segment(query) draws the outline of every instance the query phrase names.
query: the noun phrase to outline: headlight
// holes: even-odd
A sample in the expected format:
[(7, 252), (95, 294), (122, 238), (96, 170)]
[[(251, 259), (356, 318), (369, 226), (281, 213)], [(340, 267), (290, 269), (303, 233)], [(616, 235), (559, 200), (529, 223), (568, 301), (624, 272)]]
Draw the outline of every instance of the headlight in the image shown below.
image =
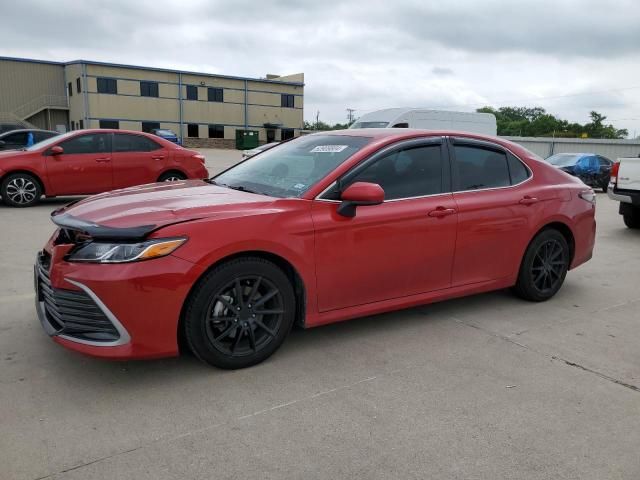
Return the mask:
[(113, 243), (93, 241), (84, 245), (72, 252), (68, 258), (69, 261), (82, 262), (105, 263), (123, 263), (144, 260), (166, 256), (170, 254), (183, 244), (188, 239), (184, 238), (167, 238), (163, 239), (155, 239), (137, 243)]

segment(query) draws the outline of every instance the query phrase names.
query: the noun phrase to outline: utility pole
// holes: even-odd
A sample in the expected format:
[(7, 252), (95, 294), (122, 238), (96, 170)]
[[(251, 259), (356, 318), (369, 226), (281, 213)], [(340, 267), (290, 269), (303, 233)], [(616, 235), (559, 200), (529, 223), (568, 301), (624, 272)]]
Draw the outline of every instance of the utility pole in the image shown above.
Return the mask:
[(316, 114), (316, 118), (315, 129), (318, 130), (319, 126), (319, 113), (320, 115), (319, 109)]
[(354, 119), (354, 114), (356, 110), (352, 108), (348, 108), (346, 109), (347, 113), (348, 125), (350, 125), (353, 123)]

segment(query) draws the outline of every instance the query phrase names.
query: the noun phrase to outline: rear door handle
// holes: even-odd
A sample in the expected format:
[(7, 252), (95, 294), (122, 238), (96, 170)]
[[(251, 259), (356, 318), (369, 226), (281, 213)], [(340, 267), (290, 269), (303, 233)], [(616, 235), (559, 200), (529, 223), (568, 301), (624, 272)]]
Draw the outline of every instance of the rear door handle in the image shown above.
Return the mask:
[(428, 213), (428, 216), (440, 218), (457, 213), (456, 209), (452, 208), (447, 208), (440, 206), (433, 210)]
[(96, 158), (95, 161), (98, 162), (102, 163), (103, 162), (109, 162), (110, 160), (111, 159), (107, 157), (105, 158)]
[(539, 200), (539, 199), (535, 197), (525, 196), (518, 202), (521, 204), (525, 205), (529, 205), (537, 203)]

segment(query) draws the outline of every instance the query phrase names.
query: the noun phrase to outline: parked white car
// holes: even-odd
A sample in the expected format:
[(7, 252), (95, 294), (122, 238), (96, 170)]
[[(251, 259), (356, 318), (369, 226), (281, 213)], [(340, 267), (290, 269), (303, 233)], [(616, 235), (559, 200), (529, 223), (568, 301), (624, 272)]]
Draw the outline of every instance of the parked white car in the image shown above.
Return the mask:
[(640, 158), (619, 158), (613, 166), (611, 170), (611, 177), (608, 189), (608, 196), (612, 199), (620, 202), (619, 212), (623, 217), (625, 225), (629, 228), (636, 229), (640, 229)]

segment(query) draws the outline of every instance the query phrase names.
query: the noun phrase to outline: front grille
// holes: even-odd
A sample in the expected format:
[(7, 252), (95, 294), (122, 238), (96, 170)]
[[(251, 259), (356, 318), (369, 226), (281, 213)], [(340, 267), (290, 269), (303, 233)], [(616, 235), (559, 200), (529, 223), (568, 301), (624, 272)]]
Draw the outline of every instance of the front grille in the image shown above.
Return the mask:
[(119, 332), (92, 298), (84, 292), (71, 290), (53, 288), (49, 277), (50, 259), (49, 253), (41, 252), (37, 263), (38, 301), (43, 302), (46, 319), (56, 331), (56, 335), (63, 335), (94, 342), (113, 342), (120, 338)]

